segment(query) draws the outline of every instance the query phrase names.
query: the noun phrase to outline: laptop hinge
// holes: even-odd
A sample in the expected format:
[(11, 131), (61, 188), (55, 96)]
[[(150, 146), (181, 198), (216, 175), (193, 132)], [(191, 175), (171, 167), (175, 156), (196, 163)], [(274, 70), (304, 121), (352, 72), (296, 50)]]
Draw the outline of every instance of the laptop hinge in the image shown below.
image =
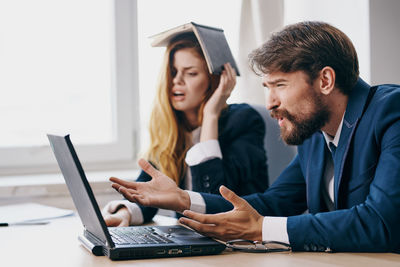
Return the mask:
[(79, 241), (83, 246), (84, 247), (93, 254), (97, 256), (104, 256), (103, 250), (103, 246), (100, 244), (92, 241), (83, 235), (79, 235), (78, 238)]

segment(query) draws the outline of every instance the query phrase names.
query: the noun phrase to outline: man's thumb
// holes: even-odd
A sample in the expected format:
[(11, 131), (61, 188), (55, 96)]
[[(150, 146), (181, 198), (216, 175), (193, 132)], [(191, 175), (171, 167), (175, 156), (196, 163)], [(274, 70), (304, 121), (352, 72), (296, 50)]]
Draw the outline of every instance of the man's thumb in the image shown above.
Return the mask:
[(234, 207), (238, 207), (244, 205), (242, 204), (247, 203), (246, 201), (237, 195), (232, 191), (226, 187), (222, 185), (219, 189), (222, 196), (228, 201), (232, 203)]

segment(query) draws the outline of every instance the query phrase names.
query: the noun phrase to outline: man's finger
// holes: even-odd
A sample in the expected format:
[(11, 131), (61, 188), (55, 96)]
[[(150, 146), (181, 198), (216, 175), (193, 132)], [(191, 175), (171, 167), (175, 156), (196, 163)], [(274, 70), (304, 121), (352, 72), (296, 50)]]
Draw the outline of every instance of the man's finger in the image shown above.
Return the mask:
[(153, 178), (154, 178), (161, 173), (153, 167), (150, 163), (143, 159), (140, 159), (138, 162), (138, 164), (143, 170), (144, 171), (148, 174)]
[(185, 210), (183, 213), (183, 215), (191, 219), (203, 224), (217, 224), (223, 220), (221, 214), (203, 214), (195, 212), (189, 210)]
[(232, 191), (226, 187), (222, 185), (219, 190), (220, 190), (221, 195), (227, 200), (232, 203), (234, 207), (242, 207), (243, 205), (247, 205), (247, 202), (242, 198), (237, 195)]
[(179, 220), (179, 222), (185, 225), (202, 234), (209, 236), (214, 236), (215, 232), (215, 225), (207, 224), (203, 224), (191, 219), (183, 217), (182, 216)]

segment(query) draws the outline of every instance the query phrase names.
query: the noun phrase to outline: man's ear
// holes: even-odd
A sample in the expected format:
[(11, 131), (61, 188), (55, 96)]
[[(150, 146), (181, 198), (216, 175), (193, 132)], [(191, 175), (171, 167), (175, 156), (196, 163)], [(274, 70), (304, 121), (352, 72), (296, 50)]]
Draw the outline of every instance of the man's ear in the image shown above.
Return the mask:
[(335, 80), (336, 76), (335, 72), (332, 67), (326, 66), (328, 67), (324, 67), (320, 72), (319, 81), (319, 85), (321, 93), (325, 95), (329, 95), (335, 87)]

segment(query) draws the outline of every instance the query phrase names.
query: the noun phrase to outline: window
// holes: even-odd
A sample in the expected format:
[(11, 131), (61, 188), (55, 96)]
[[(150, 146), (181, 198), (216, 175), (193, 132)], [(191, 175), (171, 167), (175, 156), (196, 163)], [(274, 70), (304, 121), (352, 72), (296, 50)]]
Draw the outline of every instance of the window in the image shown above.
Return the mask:
[[(192, 21), (202, 24), (223, 28), (233, 53), (236, 58), (241, 0), (211, 1), (181, 0), (36, 0), (0, 0), (0, 126), (0, 175), (50, 171), (59, 170), (48, 143), (46, 133), (70, 134), (79, 156), (86, 170), (126, 166), (133, 166), (137, 152), (148, 147), (148, 132), (147, 127), (164, 48), (152, 48), (148, 37), (161, 31)], [(142, 141), (139, 148), (139, 135)]]
[(0, 160), (0, 174), (52, 171), (58, 169), (47, 140), (45, 133), (70, 134), (81, 159), (89, 169), (94, 168), (128, 164), (133, 162), (137, 140), (136, 129), (138, 99), (137, 80), (137, 50), (136, 1), (124, 0), (19, 0), (0, 0)]

